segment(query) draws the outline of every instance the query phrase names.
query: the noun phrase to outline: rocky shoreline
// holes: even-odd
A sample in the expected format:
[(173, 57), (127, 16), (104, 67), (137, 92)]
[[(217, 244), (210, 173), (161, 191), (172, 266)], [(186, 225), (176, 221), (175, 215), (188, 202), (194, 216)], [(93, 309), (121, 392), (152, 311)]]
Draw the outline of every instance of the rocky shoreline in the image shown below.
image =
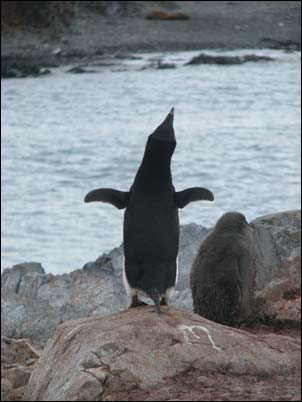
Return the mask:
[[(14, 70), (21, 71), (18, 76), (22, 76), (46, 74), (52, 66), (74, 63), (86, 63), (100, 56), (117, 55), (127, 55), (132, 52), (155, 52), (211, 49), (231, 50), (236, 49), (260, 49), (269, 48), (289, 51), (301, 49), (301, 3), (297, 1), (253, 2), (230, 1), (226, 2), (192, 2), (173, 1), (169, 2), (107, 2), (117, 4), (110, 12), (100, 13), (93, 4), (89, 7), (85, 6), (79, 1), (80, 5), (67, 26), (31, 27), (3, 28), (1, 38), (1, 77), (11, 77)], [(157, 9), (169, 12), (183, 13), (189, 17), (185, 20), (155, 20), (146, 18), (149, 13)], [(130, 3), (126, 8), (121, 3)]]
[[(3, 393), (19, 400), (25, 391), (28, 400), (93, 400), (154, 400), (166, 400), (185, 396), (184, 390), (175, 391), (179, 387), (177, 378), (184, 372), (191, 373), (187, 378), (187, 382), (202, 378), (208, 386), (207, 400), (218, 400), (216, 383), (211, 383), (214, 372), (222, 376), (218, 381), (222, 385), (228, 382), (224, 393), (232, 395), (232, 400), (239, 400), (232, 390), (235, 383), (242, 388), (241, 397), (251, 401), (246, 391), (257, 378), (265, 378), (262, 393), (271, 392), (277, 397), (276, 389), (282, 389), (283, 400), (295, 400), (299, 394), (299, 381), (300, 343), (301, 313), (301, 210), (283, 212), (258, 218), (251, 223), (255, 234), (255, 261), (257, 274), (254, 292), (256, 301), (253, 320), (239, 330), (211, 322), (192, 313), (192, 300), (188, 280), (191, 266), (201, 241), (210, 230), (195, 224), (186, 225), (181, 228), (179, 263), (179, 279), (173, 299), (162, 321), (154, 315), (153, 307), (126, 312), (128, 301), (122, 282), (122, 245), (101, 256), (95, 261), (87, 263), (82, 269), (61, 275), (46, 274), (40, 263), (24, 263), (3, 271), (1, 278), (2, 318), (1, 322), (2, 342)], [(180, 361), (167, 361), (155, 364), (163, 377), (159, 380), (153, 369), (152, 356), (148, 348), (144, 350), (144, 339), (148, 339), (147, 333), (140, 330), (139, 321), (145, 327), (151, 324), (156, 330), (156, 339), (168, 339), (171, 345), (177, 345)], [(212, 352), (206, 348), (196, 367), (196, 344), (209, 343), (209, 329), (221, 349), (228, 350), (228, 344), (222, 346), (224, 337), (237, 336), (242, 340), (242, 347), (234, 356), (245, 355), (245, 361), (234, 360), (230, 370), (226, 351), (222, 360), (212, 356)], [(118, 342), (114, 340), (116, 324), (120, 329), (125, 324), (125, 330), (119, 329), (125, 348), (131, 345), (133, 333), (141, 346), (135, 354), (138, 359), (145, 359), (152, 372), (149, 377), (131, 361), (133, 356), (119, 350)], [(95, 356), (99, 349), (86, 339), (84, 328), (89, 327), (94, 335), (110, 330), (106, 345), (110, 345), (110, 360), (100, 357), (101, 363), (88, 356)], [(258, 345), (265, 360), (271, 361), (271, 366), (262, 369), (257, 356), (256, 361), (257, 373), (253, 371), (253, 353), (246, 350), (254, 343)], [(68, 370), (68, 382), (62, 389), (42, 376), (54, 368), (62, 379)], [(203, 394), (195, 387), (190, 391), (190, 385), (185, 391), (195, 398), (200, 398)], [(154, 356), (162, 355), (159, 340), (154, 345)], [(152, 381), (143, 385), (139, 375), (145, 375)], [(252, 387), (250, 398), (255, 397), (260, 388)], [(70, 359), (55, 349), (69, 350)], [(127, 394), (138, 399), (116, 399)], [(79, 342), (88, 344), (77, 353)], [(197, 325), (203, 330), (195, 332), (192, 328)], [(65, 356), (59, 363), (54, 356)], [(172, 373), (167, 368), (172, 365), (176, 371)], [(77, 372), (75, 367), (82, 367), (84, 371)], [(188, 363), (184, 366), (180, 363), (183, 358)], [(278, 351), (275, 357), (271, 354), (273, 350)], [(32, 370), (34, 374), (27, 386)], [(180, 327), (185, 329), (180, 335)], [(240, 376), (236, 381), (233, 375)], [(83, 328), (78, 334), (77, 328)], [(288, 378), (285, 382), (285, 372)], [(173, 390), (172, 383), (176, 384)]]

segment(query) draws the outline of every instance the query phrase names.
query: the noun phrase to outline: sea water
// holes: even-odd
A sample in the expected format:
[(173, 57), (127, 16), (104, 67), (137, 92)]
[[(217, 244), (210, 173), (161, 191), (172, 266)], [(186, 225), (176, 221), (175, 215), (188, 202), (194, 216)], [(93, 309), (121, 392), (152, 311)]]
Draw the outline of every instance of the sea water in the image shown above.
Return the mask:
[[(142, 158), (147, 137), (163, 120), (171, 108), (175, 107), (174, 125), (177, 141), (177, 145), (172, 162), (174, 184), (177, 191), (194, 186), (208, 187), (215, 195), (215, 202), (194, 202), (179, 212), (181, 224), (194, 222), (210, 228), (225, 211), (241, 211), (250, 220), (263, 215), (300, 207), (300, 127), (301, 61), (299, 52), (241, 50), (236, 52), (222, 52), (229, 55), (248, 54), (267, 55), (273, 57), (275, 61), (248, 63), (241, 65), (184, 65), (189, 59), (201, 52), (156, 53), (140, 54), (128, 59), (115, 60), (90, 66), (94, 73), (74, 74), (67, 72), (68, 66), (54, 69), (51, 75), (34, 78), (2, 79), (2, 269), (24, 261), (40, 261), (47, 272), (61, 273), (80, 268), (122, 242), (123, 211), (102, 203), (84, 204), (85, 194), (95, 188), (106, 187), (127, 191), (131, 185)], [(159, 60), (176, 64), (174, 69), (155, 69)], [(203, 53), (219, 54), (211, 51)]]

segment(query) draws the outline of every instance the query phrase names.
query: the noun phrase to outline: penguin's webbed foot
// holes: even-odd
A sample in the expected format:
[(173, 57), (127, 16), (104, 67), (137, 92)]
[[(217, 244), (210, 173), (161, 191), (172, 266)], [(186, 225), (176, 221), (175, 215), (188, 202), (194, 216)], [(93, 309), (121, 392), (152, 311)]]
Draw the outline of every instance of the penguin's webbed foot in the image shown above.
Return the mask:
[(132, 301), (129, 307), (130, 308), (134, 308), (143, 306), (147, 306), (148, 304), (140, 300), (139, 300), (137, 296), (133, 296), (135, 297), (132, 297)]

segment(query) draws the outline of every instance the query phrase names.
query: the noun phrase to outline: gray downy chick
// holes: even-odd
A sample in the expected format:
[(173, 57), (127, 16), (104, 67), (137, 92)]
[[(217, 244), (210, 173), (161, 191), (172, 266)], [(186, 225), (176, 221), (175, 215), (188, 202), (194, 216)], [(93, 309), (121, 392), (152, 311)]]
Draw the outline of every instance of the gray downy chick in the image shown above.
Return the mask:
[(243, 214), (236, 212), (230, 212), (224, 214), (217, 222), (213, 230), (204, 240), (201, 245), (196, 258), (193, 264), (190, 277), (190, 283), (192, 294), (194, 312), (210, 320), (223, 324), (233, 326), (239, 326), (248, 319), (252, 312), (253, 300), (253, 294), (255, 275), (255, 270), (253, 254), (253, 230), (246, 220)]

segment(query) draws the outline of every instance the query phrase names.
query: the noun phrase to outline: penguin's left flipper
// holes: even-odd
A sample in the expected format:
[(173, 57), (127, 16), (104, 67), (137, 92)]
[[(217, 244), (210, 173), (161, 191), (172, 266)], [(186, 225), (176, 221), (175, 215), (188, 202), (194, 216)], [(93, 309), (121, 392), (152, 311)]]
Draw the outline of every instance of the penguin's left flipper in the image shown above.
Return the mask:
[(119, 209), (121, 209), (126, 208), (128, 203), (129, 197), (130, 192), (124, 192), (109, 188), (100, 188), (102, 189), (97, 189), (90, 192), (86, 195), (84, 200), (86, 203), (89, 202), (99, 201), (112, 204), (114, 206)]
[(183, 208), (190, 203), (195, 201), (204, 200), (213, 201), (214, 197), (213, 193), (209, 190), (205, 188), (199, 187), (192, 187), (194, 188), (189, 188), (182, 191), (176, 192), (175, 191), (174, 197), (176, 205), (179, 208)]

